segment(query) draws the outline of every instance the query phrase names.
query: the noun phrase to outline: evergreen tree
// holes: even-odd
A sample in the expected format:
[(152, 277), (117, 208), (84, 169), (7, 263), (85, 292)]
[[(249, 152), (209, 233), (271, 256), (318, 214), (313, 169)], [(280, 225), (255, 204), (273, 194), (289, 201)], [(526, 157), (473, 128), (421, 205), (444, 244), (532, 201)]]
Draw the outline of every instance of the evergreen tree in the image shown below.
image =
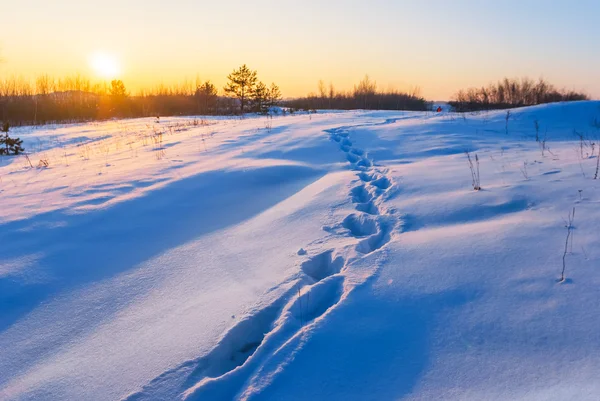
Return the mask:
[(9, 130), (9, 123), (4, 121), (1, 131), (4, 135), (0, 137), (0, 155), (17, 155), (24, 152), (22, 145), (22, 140), (18, 138), (10, 138), (8, 134)]
[(244, 113), (244, 108), (249, 98), (253, 93), (257, 80), (257, 71), (252, 71), (244, 64), (238, 69), (229, 74), (227, 78), (229, 82), (227, 84), (224, 88), (224, 91), (229, 94), (240, 100), (240, 109), (241, 113)]
[(255, 87), (252, 92), (252, 98), (254, 107), (256, 111), (263, 114), (267, 113), (269, 108), (270, 90), (263, 82), (259, 82)]
[(269, 92), (269, 106), (275, 106), (281, 100), (282, 96), (279, 87), (274, 83), (272, 83)]

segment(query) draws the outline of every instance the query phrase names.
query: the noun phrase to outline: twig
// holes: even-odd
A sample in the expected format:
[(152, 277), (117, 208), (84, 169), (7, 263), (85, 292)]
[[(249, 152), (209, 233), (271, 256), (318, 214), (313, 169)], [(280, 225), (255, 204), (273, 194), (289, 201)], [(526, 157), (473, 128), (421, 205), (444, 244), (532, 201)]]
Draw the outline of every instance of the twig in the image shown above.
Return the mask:
[(566, 256), (568, 252), (569, 240), (571, 238), (573, 226), (573, 223), (575, 215), (575, 207), (573, 207), (573, 211), (569, 213), (568, 219), (565, 223), (565, 227), (567, 230), (567, 234), (565, 242), (565, 246), (563, 255), (562, 259), (563, 265), (561, 275), (559, 282), (564, 282), (565, 280), (566, 260)]
[(33, 166), (28, 155), (29, 154), (24, 154), (25, 157), (31, 168), (33, 168)]
[(527, 169), (527, 163), (525, 162), (523, 162), (523, 167), (519, 169), (522, 173), (525, 179), (525, 180), (529, 180)]
[(599, 174), (600, 170), (600, 145), (599, 148), (597, 158), (597, 162), (595, 174), (594, 179), (598, 179)]

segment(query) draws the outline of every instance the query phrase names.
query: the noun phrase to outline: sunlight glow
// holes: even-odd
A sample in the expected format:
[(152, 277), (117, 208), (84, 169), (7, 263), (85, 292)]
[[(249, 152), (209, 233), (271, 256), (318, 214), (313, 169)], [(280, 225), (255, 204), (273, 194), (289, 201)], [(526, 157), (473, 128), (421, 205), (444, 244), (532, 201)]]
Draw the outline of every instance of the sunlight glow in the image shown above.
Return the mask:
[(117, 77), (120, 75), (121, 71), (119, 63), (116, 57), (112, 55), (106, 53), (100, 52), (96, 52), (90, 56), (89, 63), (91, 67), (98, 76), (105, 79), (112, 79)]

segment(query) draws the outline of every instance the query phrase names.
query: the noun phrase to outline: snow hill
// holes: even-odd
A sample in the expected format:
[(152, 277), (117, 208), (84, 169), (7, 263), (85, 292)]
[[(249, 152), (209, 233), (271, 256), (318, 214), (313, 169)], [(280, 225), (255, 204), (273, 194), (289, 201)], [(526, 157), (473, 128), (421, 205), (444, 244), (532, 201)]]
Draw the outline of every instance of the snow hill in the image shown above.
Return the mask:
[[(600, 282), (598, 234), (600, 225), (600, 179), (594, 179), (600, 150), (600, 102), (573, 102), (474, 114), (351, 111), (288, 116), (233, 118), (187, 118), (143, 119), (15, 129), (10, 134), (23, 138), (30, 157), (0, 158), (0, 400), (435, 400), (595, 400), (600, 396), (600, 347)], [(466, 151), (480, 174), (482, 191), (474, 191)], [(564, 256), (566, 279), (559, 283)], [(567, 218), (575, 208), (571, 229)]]

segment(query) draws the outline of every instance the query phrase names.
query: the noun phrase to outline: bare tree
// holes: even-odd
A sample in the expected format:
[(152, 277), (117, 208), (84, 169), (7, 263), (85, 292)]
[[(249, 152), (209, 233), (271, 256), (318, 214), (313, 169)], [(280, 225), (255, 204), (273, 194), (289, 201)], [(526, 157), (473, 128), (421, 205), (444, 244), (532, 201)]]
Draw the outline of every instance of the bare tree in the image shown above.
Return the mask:
[(458, 111), (470, 111), (508, 108), (560, 101), (585, 100), (590, 98), (584, 93), (579, 93), (572, 91), (557, 90), (555, 87), (549, 84), (542, 79), (536, 82), (528, 78), (514, 79), (505, 78), (496, 83), (488, 85), (488, 87), (472, 88), (458, 91), (450, 103)]
[(426, 100), (420, 96), (420, 91), (418, 87), (411, 88), (409, 92), (403, 92), (391, 89), (384, 91), (378, 90), (375, 82), (367, 74), (350, 92), (336, 91), (332, 83), (330, 83), (327, 92), (324, 85), (319, 85), (319, 93), (309, 93), (307, 96), (284, 101), (286, 105), (291, 108), (307, 110), (312, 110), (320, 108), (339, 109), (349, 110), (350, 109), (361, 109), (408, 110), (419, 110), (423, 111), (427, 110), (431, 107)]
[(377, 86), (375, 81), (370, 80), (369, 76), (365, 74), (365, 77), (361, 80), (357, 86), (355, 84), (353, 94), (355, 98), (359, 99), (362, 104), (364, 109), (368, 109), (370, 104), (369, 103), (376, 93), (376, 88)]
[(333, 85), (334, 84), (330, 82), (329, 87), (329, 104), (328, 108), (332, 109), (331, 108), (333, 99), (334, 99), (335, 95), (335, 89)]
[(325, 100), (327, 97), (327, 92), (324, 81), (323, 80), (319, 80), (318, 84), (319, 100), (321, 109), (323, 106), (324, 108)]

